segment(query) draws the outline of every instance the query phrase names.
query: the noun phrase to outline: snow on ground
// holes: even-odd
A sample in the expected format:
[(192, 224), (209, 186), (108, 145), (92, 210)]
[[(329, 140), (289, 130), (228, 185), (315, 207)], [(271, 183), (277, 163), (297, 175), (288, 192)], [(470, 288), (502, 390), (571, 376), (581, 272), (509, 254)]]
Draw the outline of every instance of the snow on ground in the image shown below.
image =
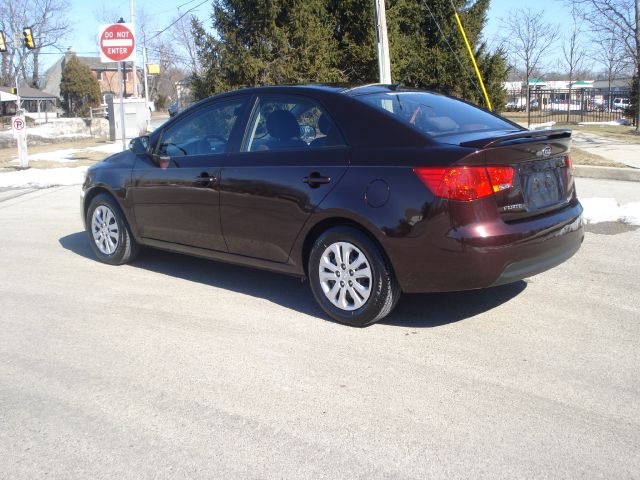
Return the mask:
[(635, 225), (640, 225), (640, 202), (634, 202), (621, 206), (617, 202), (614, 198), (581, 198), (580, 201), (584, 209), (583, 215), (586, 223), (618, 222)]
[(121, 142), (116, 142), (114, 143), (109, 143), (101, 145), (94, 147), (90, 147), (83, 149), (86, 150), (99, 152), (110, 153), (117, 153), (122, 151), (122, 146)]
[[(29, 154), (29, 161), (48, 161), (53, 162), (66, 163), (75, 161), (75, 157), (82, 152), (99, 152), (107, 154), (117, 153), (123, 150), (121, 143), (118, 142), (114, 143), (109, 143), (93, 147), (60, 149), (48, 152)], [(13, 165), (18, 163), (17, 157), (13, 157), (12, 161)]]
[[(29, 161), (47, 161), (58, 162), (62, 163), (71, 162), (75, 161), (75, 154), (82, 150), (75, 148), (70, 148), (68, 149), (63, 149), (57, 150), (50, 152), (46, 152), (31, 154), (29, 154)], [(18, 160), (15, 157), (14, 160)]]
[(88, 167), (84, 166), (83, 167), (67, 168), (39, 169), (31, 168), (12, 172), (0, 173), (0, 188), (47, 188), (55, 186), (72, 185), (77, 185), (83, 183), (85, 173)]

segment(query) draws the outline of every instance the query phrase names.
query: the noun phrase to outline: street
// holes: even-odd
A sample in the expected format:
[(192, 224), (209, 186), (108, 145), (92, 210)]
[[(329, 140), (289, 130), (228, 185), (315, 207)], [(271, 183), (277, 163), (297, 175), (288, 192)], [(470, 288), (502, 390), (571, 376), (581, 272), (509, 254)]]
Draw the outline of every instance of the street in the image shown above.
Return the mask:
[[(567, 263), (528, 280), (488, 290), (443, 294), (404, 295), (393, 314), (382, 323), (358, 330), (327, 321), (313, 300), (308, 284), (298, 279), (149, 249), (132, 265), (113, 267), (95, 261), (79, 215), (79, 185), (2, 196), (0, 205), (0, 479), (169, 478), (510, 478), (640, 478), (640, 228), (616, 223), (589, 224), (582, 249)], [(640, 202), (638, 183), (577, 178), (578, 194), (587, 197), (613, 196), (620, 202)]]

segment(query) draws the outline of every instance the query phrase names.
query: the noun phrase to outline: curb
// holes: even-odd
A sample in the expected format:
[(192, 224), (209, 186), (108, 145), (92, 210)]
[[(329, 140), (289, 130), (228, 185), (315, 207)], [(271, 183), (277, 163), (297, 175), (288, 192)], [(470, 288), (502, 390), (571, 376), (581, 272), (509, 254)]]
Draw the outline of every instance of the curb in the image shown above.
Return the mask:
[(616, 180), (640, 182), (640, 169), (628, 168), (607, 167), (579, 165), (574, 165), (574, 176), (581, 177)]

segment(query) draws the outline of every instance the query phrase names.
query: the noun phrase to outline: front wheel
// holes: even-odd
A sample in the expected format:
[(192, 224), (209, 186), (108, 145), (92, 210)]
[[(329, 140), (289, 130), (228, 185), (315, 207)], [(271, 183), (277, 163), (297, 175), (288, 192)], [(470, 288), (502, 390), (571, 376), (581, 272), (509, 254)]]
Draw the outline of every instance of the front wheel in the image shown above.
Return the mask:
[(380, 320), (390, 313), (400, 297), (400, 289), (390, 265), (376, 244), (364, 233), (352, 227), (342, 226), (332, 228), (321, 234), (314, 243), (309, 257), (308, 270), (311, 288), (316, 300), (324, 311), (333, 319), (339, 322), (354, 326), (362, 327)]
[(123, 264), (133, 260), (137, 255), (140, 248), (131, 233), (123, 213), (116, 202), (110, 195), (102, 193), (93, 198), (87, 210), (86, 220), (87, 232), (92, 249), (99, 260), (105, 263), (116, 265)]

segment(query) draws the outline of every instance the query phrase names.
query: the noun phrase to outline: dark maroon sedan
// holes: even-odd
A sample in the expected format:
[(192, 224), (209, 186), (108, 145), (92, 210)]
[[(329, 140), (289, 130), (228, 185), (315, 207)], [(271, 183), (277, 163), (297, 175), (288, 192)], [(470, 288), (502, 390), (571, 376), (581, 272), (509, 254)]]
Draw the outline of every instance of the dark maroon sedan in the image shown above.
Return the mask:
[(513, 282), (544, 271), (565, 261), (578, 250), (583, 239), (582, 208), (576, 197), (569, 154), (571, 133), (567, 130), (528, 131), (501, 117), (447, 96), (383, 85), (350, 88), (322, 86), (268, 87), (229, 92), (201, 101), (170, 120), (152, 134), (132, 140), (130, 150), (112, 156), (89, 169), (83, 188), (82, 211), (92, 249), (100, 260), (114, 265), (132, 261), (142, 245), (307, 277), (316, 300), (330, 318), (359, 327), (381, 319), (393, 310), (401, 292), (436, 292), (483, 288)]

